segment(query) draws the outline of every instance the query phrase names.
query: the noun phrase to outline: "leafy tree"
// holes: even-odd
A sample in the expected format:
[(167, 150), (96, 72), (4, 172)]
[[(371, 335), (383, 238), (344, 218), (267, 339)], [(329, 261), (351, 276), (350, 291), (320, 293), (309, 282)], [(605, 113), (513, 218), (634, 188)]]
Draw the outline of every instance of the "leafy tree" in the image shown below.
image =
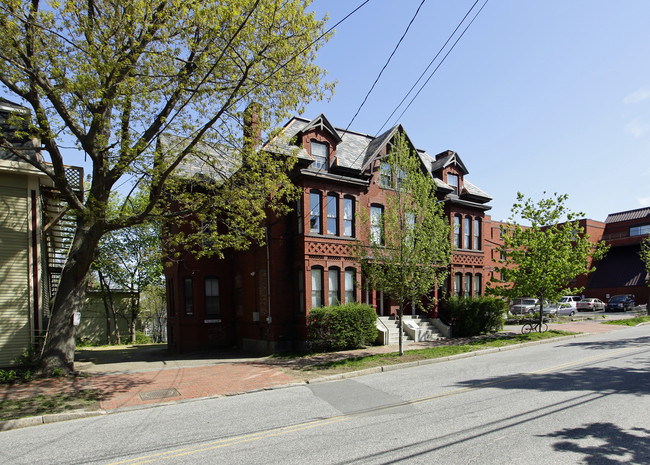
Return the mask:
[(451, 257), (450, 228), (444, 214), (442, 203), (436, 200), (434, 180), (426, 169), (417, 153), (403, 135), (397, 134), (393, 148), (383, 161), (383, 172), (390, 175), (392, 186), (386, 186), (386, 207), (381, 217), (371, 218), (365, 210), (359, 214), (361, 235), (366, 241), (357, 241), (352, 248), (352, 254), (361, 263), (362, 273), (369, 285), (383, 293), (398, 303), (399, 331), (399, 354), (403, 356), (402, 324), (404, 307), (409, 303), (422, 307), (424, 299), (430, 296), (434, 288), (446, 278)]
[[(0, 9), (0, 83), (5, 94), (13, 95), (33, 110), (33, 121), (17, 114), (18, 123), (29, 123), (30, 136), (38, 137), (50, 163), (29, 158), (7, 138), (0, 138), (0, 146), (47, 175), (76, 217), (76, 231), (53, 305), (41, 364), (45, 372), (73, 370), (74, 347), (73, 313), (81, 308), (92, 261), (103, 235), (149, 221), (178, 217), (177, 221), (207, 212), (229, 228), (212, 228), (210, 252), (217, 253), (228, 247), (246, 248), (252, 241), (263, 241), (262, 220), (265, 208), (282, 212), (286, 197), (293, 192), (286, 173), (292, 157), (280, 158), (256, 150), (256, 133), (241, 134), (244, 111), (254, 101), (260, 116), (258, 128), (266, 134), (292, 112), (300, 112), (304, 103), (324, 96), (330, 89), (320, 84), (323, 73), (313, 62), (317, 49), (329, 36), (323, 35), (324, 21), (305, 11), (308, 2), (293, 0), (65, 0), (45, 3), (39, 0), (4, 0)], [(85, 153), (92, 165), (85, 198), (78, 197), (67, 177), (61, 146), (72, 145)], [(148, 199), (137, 210), (120, 209), (112, 216), (108, 207), (110, 195), (118, 186), (124, 193), (135, 187), (148, 193)], [(213, 180), (194, 175), (192, 189), (200, 193), (192, 198), (178, 178), (187, 178), (199, 164), (213, 170)], [(182, 136), (184, 143), (165, 153), (158, 142), (162, 133)], [(205, 149), (217, 147), (231, 156), (227, 168)], [(167, 193), (176, 194), (177, 209), (173, 211), (164, 204)]]
[(155, 283), (149, 285), (144, 288), (140, 302), (141, 308), (141, 321), (144, 327), (149, 328), (153, 342), (159, 343), (165, 341), (167, 317), (166, 308), (166, 301), (165, 288), (162, 283)]
[[(556, 301), (563, 295), (580, 293), (583, 288), (573, 288), (569, 286), (570, 281), (579, 275), (589, 273), (595, 269), (590, 266), (590, 258), (596, 261), (601, 259), (609, 249), (604, 242), (594, 244), (576, 220), (585, 214), (570, 212), (564, 204), (568, 197), (564, 194), (542, 199), (536, 203), (519, 193), (511, 211), (509, 222), (502, 230), (503, 244), (497, 248), (501, 258), (495, 271), (501, 274), (503, 283), (493, 278), (488, 285), (488, 292), (510, 298), (526, 296), (538, 298), (540, 303), (539, 322), (543, 322), (543, 300)], [(516, 218), (520, 218), (531, 225), (523, 226), (516, 222)]]
[(641, 244), (640, 256), (645, 266), (646, 272), (649, 278), (648, 283), (647, 283), (650, 287), (650, 235), (645, 238)]

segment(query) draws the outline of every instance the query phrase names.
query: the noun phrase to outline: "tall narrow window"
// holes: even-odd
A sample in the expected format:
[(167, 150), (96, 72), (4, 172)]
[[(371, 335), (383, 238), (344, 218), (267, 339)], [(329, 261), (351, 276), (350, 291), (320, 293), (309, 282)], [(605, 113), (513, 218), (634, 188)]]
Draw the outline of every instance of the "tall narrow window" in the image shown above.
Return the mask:
[(454, 295), (455, 295), (459, 297), (462, 295), (462, 274), (457, 272), (454, 276), (454, 291), (453, 289)]
[(383, 228), (383, 206), (371, 206), (371, 210), (370, 227), (371, 227), (370, 234), (372, 243), (378, 245), (383, 245), (384, 241)]
[(464, 218), (463, 239), (464, 237), (463, 244), (463, 248), (466, 249), (471, 249), (471, 218), (468, 216)]
[(402, 169), (398, 167), (396, 169), (396, 186), (399, 190), (405, 184), (406, 180), (406, 172)]
[(455, 215), (454, 218), (454, 246), (459, 249), (461, 248), (461, 216), (459, 215)]
[(454, 174), (447, 174), (447, 184), (451, 187), (453, 188), (453, 194), (454, 194), (458, 195), (459, 191), (459, 179), (458, 175)]
[(346, 196), (343, 200), (343, 232), (344, 236), (350, 237), (354, 237), (355, 233), (354, 228), (355, 230), (354, 219), (355, 214), (354, 205), (354, 199)]
[(303, 227), (304, 221), (303, 217), (302, 198), (302, 194), (301, 197), (297, 202), (296, 206), (297, 226), (297, 230), (298, 234), (302, 234), (303, 232)]
[(464, 289), (464, 293), (462, 294), (466, 297), (471, 297), (472, 293), (472, 277), (471, 273), (466, 273), (465, 276)]
[(312, 233), (316, 233), (320, 234), (322, 232), (321, 225), (321, 194), (318, 192), (310, 192), (310, 230)]
[(334, 235), (338, 235), (338, 196), (334, 194), (329, 194), (327, 197), (327, 234)]
[(344, 288), (345, 292), (345, 304), (355, 302), (355, 270), (350, 268), (345, 270)]
[(481, 250), (481, 221), (479, 218), (475, 218), (474, 222), (473, 235), (473, 243), (474, 241), (473, 248), (475, 250)]
[(305, 289), (304, 272), (302, 269), (298, 271), (298, 295), (299, 301), (298, 306), (300, 313), (305, 313)]
[(338, 305), (340, 302), (340, 291), (339, 282), (340, 274), (338, 268), (329, 268), (328, 273), (328, 305)]
[(191, 277), (185, 277), (183, 280), (183, 289), (184, 311), (185, 315), (190, 316), (194, 316), (194, 310), (193, 287), (193, 281)]
[(380, 187), (393, 187), (392, 170), (391, 166), (386, 162), (380, 162)]
[(415, 213), (411, 212), (405, 212), (405, 222), (406, 236), (407, 242), (411, 248), (414, 244), (415, 228)]
[(213, 316), (220, 315), (220, 304), (219, 297), (220, 293), (219, 288), (219, 282), (218, 278), (205, 278), (204, 282), (205, 284), (205, 316)]
[(311, 166), (313, 168), (326, 170), (327, 166), (328, 145), (326, 144), (314, 141), (310, 141), (310, 147), (311, 155), (314, 160)]
[(479, 297), (482, 293), (482, 276), (481, 274), (478, 274), (474, 275), (474, 295)]
[(311, 269), (311, 298), (312, 308), (317, 308), (323, 306), (323, 269), (319, 267), (315, 267)]

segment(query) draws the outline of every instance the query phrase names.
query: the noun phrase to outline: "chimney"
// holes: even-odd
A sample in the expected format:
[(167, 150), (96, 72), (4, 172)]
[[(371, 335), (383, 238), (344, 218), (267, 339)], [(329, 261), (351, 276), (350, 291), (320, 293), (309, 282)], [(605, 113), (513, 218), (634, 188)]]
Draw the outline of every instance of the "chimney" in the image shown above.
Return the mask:
[(247, 150), (253, 150), (261, 144), (260, 105), (253, 101), (246, 109), (244, 113), (244, 124), (243, 128), (244, 144), (244, 148)]

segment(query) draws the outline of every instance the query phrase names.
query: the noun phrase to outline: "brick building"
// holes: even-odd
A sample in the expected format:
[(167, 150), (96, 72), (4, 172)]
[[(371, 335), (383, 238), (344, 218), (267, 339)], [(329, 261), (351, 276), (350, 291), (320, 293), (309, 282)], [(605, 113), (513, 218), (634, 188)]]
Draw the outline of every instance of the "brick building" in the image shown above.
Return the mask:
[[(267, 245), (243, 252), (227, 251), (224, 259), (195, 259), (189, 255), (165, 269), (168, 287), (168, 336), (170, 349), (178, 351), (235, 346), (257, 351), (273, 351), (297, 349), (306, 337), (306, 322), (310, 309), (335, 302), (361, 301), (371, 304), (379, 315), (389, 315), (396, 312), (396, 306), (378, 292), (362, 288), (359, 264), (350, 257), (347, 246), (357, 238), (357, 215), (364, 208), (371, 216), (380, 214), (385, 203), (385, 186), (390, 175), (382, 167), (382, 158), (390, 152), (395, 136), (401, 133), (421, 160), (422, 166), (435, 180), (439, 200), (443, 201), (452, 229), (450, 240), (454, 246), (449, 280), (435, 294), (479, 295), (483, 293), (491, 269), (485, 255), (485, 227), (492, 234), (491, 221), (485, 222), (491, 198), (467, 179), (468, 171), (457, 152), (447, 151), (431, 156), (422, 150), (416, 150), (402, 126), (398, 125), (377, 137), (336, 128), (322, 114), (311, 120), (296, 117), (290, 120), (279, 136), (266, 144), (263, 149), (280, 154), (296, 154), (298, 160), (291, 177), (302, 193), (293, 210), (287, 217), (267, 217)], [(196, 173), (197, 169), (190, 167), (189, 172)]]

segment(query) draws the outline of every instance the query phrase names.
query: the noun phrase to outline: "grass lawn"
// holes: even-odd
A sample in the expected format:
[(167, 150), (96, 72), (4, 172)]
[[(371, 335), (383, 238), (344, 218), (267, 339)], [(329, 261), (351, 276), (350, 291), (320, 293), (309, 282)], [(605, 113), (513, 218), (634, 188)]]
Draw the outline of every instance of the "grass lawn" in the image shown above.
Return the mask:
[(619, 325), (630, 326), (635, 326), (641, 323), (650, 322), (650, 316), (641, 316), (637, 317), (631, 318), (626, 319), (614, 320), (603, 322), (603, 324)]
[(89, 390), (82, 390), (74, 394), (68, 393), (60, 393), (53, 396), (37, 395), (22, 399), (9, 399), (0, 401), (0, 421), (64, 412), (72, 410), (81, 409), (94, 410), (99, 409), (99, 403), (96, 392)]

